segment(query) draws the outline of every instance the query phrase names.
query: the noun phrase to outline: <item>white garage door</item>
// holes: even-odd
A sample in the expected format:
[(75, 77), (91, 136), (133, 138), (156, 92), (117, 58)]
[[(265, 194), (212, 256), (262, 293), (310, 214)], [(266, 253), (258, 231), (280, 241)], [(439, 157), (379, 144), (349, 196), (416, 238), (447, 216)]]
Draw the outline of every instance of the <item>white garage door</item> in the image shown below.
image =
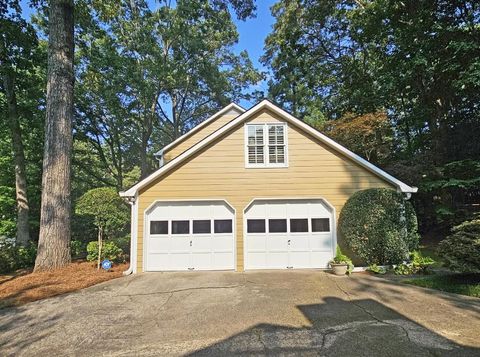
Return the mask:
[(221, 201), (204, 201), (200, 202), (159, 202), (146, 213), (146, 230), (145, 271), (190, 270), (227, 270), (234, 269), (234, 211), (225, 203)]
[(245, 269), (283, 269), (306, 268), (328, 268), (328, 262), (334, 256), (333, 221), (333, 212), (323, 200), (257, 200), (245, 211)]

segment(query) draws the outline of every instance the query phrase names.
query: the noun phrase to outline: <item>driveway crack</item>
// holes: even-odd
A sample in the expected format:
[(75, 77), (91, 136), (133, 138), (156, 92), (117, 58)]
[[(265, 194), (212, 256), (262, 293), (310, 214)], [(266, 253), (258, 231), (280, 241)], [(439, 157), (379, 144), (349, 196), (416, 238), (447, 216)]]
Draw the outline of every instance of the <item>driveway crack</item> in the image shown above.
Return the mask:
[(196, 287), (179, 289), (166, 291), (162, 291), (147, 293), (126, 294), (118, 295), (119, 296), (123, 296), (127, 297), (138, 296), (159, 295), (166, 294), (173, 294), (186, 291), (204, 290), (215, 289), (231, 289), (245, 286), (243, 285), (229, 285), (227, 286), (214, 286)]

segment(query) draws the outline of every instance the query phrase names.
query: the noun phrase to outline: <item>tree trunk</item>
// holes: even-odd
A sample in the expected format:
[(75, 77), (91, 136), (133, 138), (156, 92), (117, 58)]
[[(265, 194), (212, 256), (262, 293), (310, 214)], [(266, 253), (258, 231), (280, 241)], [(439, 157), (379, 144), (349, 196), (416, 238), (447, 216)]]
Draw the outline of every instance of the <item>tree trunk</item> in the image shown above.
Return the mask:
[(101, 262), (101, 257), (103, 246), (103, 231), (101, 227), (99, 227), (98, 234), (98, 251), (97, 266), (97, 270), (101, 269), (100, 268)]
[(14, 80), (11, 73), (5, 73), (3, 78), (4, 86), (7, 101), (9, 120), (8, 119), (11, 135), (15, 169), (16, 196), (17, 216), (16, 245), (25, 245), (30, 241), (29, 230), (29, 207), (27, 193), (27, 187), (25, 161), (24, 149), (19, 121), (16, 96), (14, 86)]
[(148, 176), (149, 172), (149, 168), (147, 155), (148, 147), (149, 135), (145, 128), (144, 128), (142, 132), (141, 144), (140, 149), (140, 162), (141, 176), (140, 178), (142, 179)]
[(51, 0), (49, 8), (49, 36), (48, 59), (47, 98), (42, 186), (40, 229), (38, 252), (35, 264), (35, 271), (49, 270), (67, 265), (71, 260), (70, 249), (71, 227), (71, 161), (72, 141), (73, 95), (74, 76), (73, 67), (74, 43), (73, 0)]

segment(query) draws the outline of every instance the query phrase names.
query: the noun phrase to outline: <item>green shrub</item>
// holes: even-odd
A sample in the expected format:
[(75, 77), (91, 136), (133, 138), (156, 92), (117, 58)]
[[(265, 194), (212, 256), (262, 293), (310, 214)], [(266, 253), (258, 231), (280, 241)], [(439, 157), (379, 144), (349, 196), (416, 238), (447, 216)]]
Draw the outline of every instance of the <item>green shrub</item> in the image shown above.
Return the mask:
[(452, 234), (445, 239), (439, 244), (438, 253), (444, 260), (444, 265), (454, 271), (469, 273), (480, 273), (480, 219), (473, 219), (475, 220), (467, 221), (457, 226), (452, 229)]
[(81, 258), (85, 257), (86, 253), (86, 243), (82, 242), (84, 241), (76, 240), (72, 240), (70, 246), (71, 250), (71, 254), (72, 258)]
[(353, 272), (353, 270), (354, 266), (351, 259), (347, 256), (342, 253), (341, 249), (337, 244), (336, 250), (336, 254), (334, 258), (330, 261), (330, 264), (347, 264), (348, 266), (347, 270), (347, 274), (349, 274)]
[(112, 238), (111, 241), (115, 243), (118, 247), (122, 249), (122, 250), (125, 254), (129, 254), (130, 252), (130, 236), (129, 234), (124, 236), (116, 238)]
[[(117, 263), (125, 262), (125, 256), (121, 248), (117, 246), (114, 242), (108, 241), (103, 243), (101, 255), (101, 260), (107, 259)], [(97, 261), (98, 257), (98, 242), (93, 241), (87, 244), (87, 261)]]
[(9, 239), (4, 237), (0, 237), (0, 273), (6, 273), (14, 271), (18, 269), (28, 268), (34, 266), (37, 250), (35, 244), (31, 243), (25, 246), (16, 246), (14, 240), (15, 239)]
[(376, 264), (372, 264), (366, 269), (369, 271), (373, 272), (373, 273), (382, 275), (387, 273), (387, 269), (383, 267), (381, 267)]
[(85, 219), (90, 218), (97, 229), (101, 229), (105, 238), (112, 238), (124, 235), (129, 223), (129, 210), (126, 204), (113, 188), (102, 187), (104, 188), (96, 188), (88, 191), (77, 200), (75, 209), (75, 213)]
[(394, 273), (398, 275), (425, 274), (426, 274), (429, 267), (435, 263), (435, 261), (429, 257), (422, 256), (420, 252), (415, 251), (410, 254), (410, 262), (404, 262), (398, 265), (394, 269)]
[(417, 219), (412, 204), (405, 200), (402, 194), (390, 189), (374, 188), (355, 192), (345, 204), (340, 214), (339, 221), (339, 230), (347, 246), (356, 254), (368, 264), (376, 264), (383, 265), (396, 264), (408, 259), (409, 252), (418, 248), (419, 236), (417, 232)]

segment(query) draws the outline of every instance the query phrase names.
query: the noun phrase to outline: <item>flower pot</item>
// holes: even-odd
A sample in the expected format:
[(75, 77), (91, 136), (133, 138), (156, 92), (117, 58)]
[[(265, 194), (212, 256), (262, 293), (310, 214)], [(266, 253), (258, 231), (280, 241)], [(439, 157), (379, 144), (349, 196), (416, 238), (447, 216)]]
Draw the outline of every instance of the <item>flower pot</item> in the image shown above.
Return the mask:
[(334, 274), (337, 275), (344, 275), (347, 273), (348, 265), (346, 264), (339, 264), (331, 263), (330, 265)]

